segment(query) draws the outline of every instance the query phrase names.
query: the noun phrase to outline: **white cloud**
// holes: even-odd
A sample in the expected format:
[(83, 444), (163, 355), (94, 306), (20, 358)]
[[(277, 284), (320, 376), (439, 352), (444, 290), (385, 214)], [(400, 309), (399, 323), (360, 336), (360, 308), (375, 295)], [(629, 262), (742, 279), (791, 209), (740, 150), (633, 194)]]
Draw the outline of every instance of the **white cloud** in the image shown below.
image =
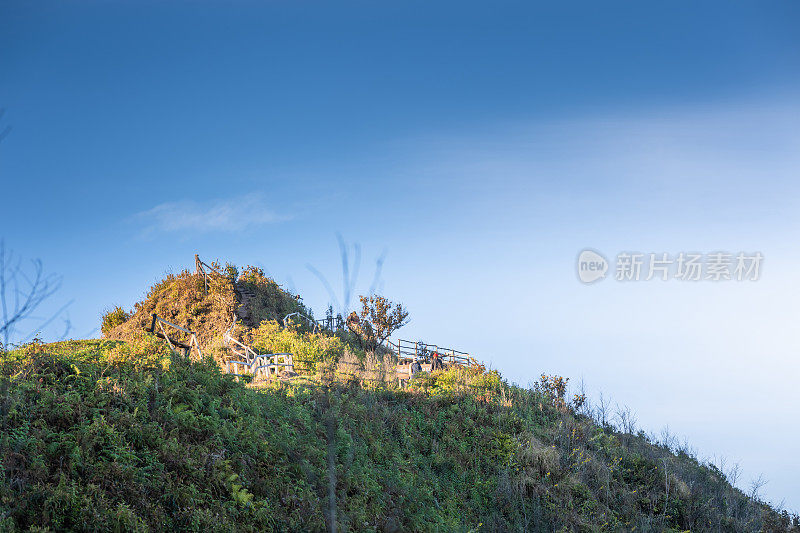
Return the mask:
[(135, 219), (145, 223), (144, 234), (160, 232), (236, 232), (247, 228), (286, 220), (287, 217), (278, 215), (268, 207), (261, 193), (254, 193), (238, 197), (202, 202), (187, 200), (163, 203), (135, 215)]

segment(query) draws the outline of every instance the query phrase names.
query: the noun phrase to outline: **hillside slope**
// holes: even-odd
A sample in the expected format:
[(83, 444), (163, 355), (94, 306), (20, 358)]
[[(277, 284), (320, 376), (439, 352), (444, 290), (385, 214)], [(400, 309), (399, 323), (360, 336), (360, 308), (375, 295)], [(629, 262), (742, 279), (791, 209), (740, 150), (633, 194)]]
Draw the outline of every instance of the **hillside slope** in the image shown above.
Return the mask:
[(223, 373), (212, 360), (192, 362), (169, 353), (162, 341), (144, 335), (135, 341), (74, 341), (47, 345), (33, 344), (0, 357), (0, 531), (164, 531), (324, 531), (335, 523), (340, 531), (790, 531), (792, 519), (750, 499), (727, 483), (722, 473), (684, 453), (676, 454), (639, 436), (620, 434), (574, 412), (552, 380), (544, 379), (534, 391), (508, 386), (497, 373), (471, 373), (455, 369), (415, 379), (410, 389), (322, 383), (311, 378), (250, 388)]

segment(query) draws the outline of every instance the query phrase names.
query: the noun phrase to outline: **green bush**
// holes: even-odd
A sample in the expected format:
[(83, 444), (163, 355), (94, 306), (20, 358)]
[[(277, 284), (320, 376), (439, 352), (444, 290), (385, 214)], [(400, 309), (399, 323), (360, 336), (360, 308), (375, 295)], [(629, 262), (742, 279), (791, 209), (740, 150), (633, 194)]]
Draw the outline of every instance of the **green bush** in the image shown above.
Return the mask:
[(104, 335), (108, 335), (113, 328), (124, 323), (130, 318), (130, 314), (121, 307), (117, 306), (103, 314), (101, 322), (101, 331)]
[(294, 312), (299, 312), (305, 315), (311, 315), (311, 311), (304, 306), (299, 295), (293, 295), (284, 289), (271, 278), (265, 275), (262, 269), (248, 265), (241, 271), (236, 282), (239, 289), (252, 293), (256, 296), (247, 302), (248, 324), (252, 327), (256, 327), (266, 320), (282, 321), (285, 316)]
[[(373, 390), (332, 382), (322, 386), (309, 379), (271, 383), (256, 391), (224, 374), (212, 360), (193, 362), (169, 352), (162, 341), (145, 334), (128, 342), (101, 340), (29, 345), (0, 356), (0, 531), (326, 531), (335, 508), (338, 528), (343, 531), (760, 531), (791, 531), (796, 517), (780, 514), (729, 485), (720, 473), (686, 454), (677, 455), (638, 436), (617, 434), (553, 400), (548, 392), (511, 387), (495, 372), (457, 369), (418, 375), (407, 389), (384, 388)], [(278, 328), (277, 323), (266, 323), (253, 334), (263, 346), (305, 354), (307, 364), (335, 359), (343, 349), (341, 340)], [(665, 475), (672, 489), (665, 493)]]
[(0, 437), (0, 515), (5, 532), (40, 527), (50, 530), (91, 531), (157, 531), (170, 530), (259, 531), (281, 526), (295, 530), (324, 530), (316, 488), (308, 481), (323, 477), (325, 463), (318, 450), (315, 421), (299, 427), (292, 421), (305, 418), (309, 410), (303, 407), (308, 398), (287, 404), (282, 395), (266, 395), (250, 391), (223, 374), (212, 360), (194, 363), (159, 349), (159, 341), (144, 337), (137, 343), (98, 341), (32, 346), (0, 357), (0, 391), (2, 418)]
[(280, 326), (276, 320), (262, 322), (260, 326), (250, 332), (250, 341), (253, 348), (260, 353), (292, 353), (296, 371), (300, 373), (314, 373), (318, 370), (318, 366), (325, 363), (334, 364), (343, 356), (346, 346), (342, 339), (337, 336), (302, 331), (294, 327), (285, 328)]

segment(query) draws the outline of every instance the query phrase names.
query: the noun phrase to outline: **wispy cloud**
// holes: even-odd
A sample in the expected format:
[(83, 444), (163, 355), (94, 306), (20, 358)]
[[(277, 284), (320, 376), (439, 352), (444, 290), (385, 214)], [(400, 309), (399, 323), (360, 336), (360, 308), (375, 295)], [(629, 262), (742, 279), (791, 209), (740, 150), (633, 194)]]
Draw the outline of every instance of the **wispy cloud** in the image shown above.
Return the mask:
[(289, 217), (279, 215), (269, 208), (262, 194), (255, 193), (237, 197), (201, 202), (190, 200), (183, 200), (163, 203), (135, 215), (136, 221), (144, 223), (143, 234), (148, 235), (169, 232), (233, 232), (256, 226), (283, 221)]

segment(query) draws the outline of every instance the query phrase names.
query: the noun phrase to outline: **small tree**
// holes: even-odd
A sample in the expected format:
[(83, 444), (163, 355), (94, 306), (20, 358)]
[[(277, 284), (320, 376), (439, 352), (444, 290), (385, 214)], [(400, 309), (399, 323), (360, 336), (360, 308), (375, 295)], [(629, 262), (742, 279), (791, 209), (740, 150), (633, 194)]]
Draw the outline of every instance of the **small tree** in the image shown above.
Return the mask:
[(376, 350), (378, 346), (384, 343), (392, 333), (407, 323), (408, 319), (408, 313), (400, 303), (395, 303), (382, 296), (372, 295), (359, 297), (362, 307), (360, 313), (352, 312), (347, 321), (347, 326), (358, 338), (362, 348), (366, 350)]

